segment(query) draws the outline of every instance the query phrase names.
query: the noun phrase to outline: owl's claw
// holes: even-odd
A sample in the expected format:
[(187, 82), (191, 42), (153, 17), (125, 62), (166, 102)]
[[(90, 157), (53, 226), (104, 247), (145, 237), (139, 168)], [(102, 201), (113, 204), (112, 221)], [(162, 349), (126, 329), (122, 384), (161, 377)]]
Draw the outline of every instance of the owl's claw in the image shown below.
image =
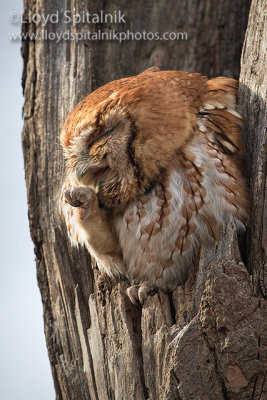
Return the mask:
[(76, 207), (82, 207), (87, 208), (92, 202), (93, 198), (96, 197), (95, 192), (91, 189), (87, 187), (83, 186), (76, 186), (69, 188), (64, 191), (64, 195), (66, 200), (71, 206)]
[(130, 300), (133, 304), (137, 306), (140, 305), (138, 297), (138, 290), (139, 286), (129, 286), (131, 287), (127, 288), (126, 292)]
[(151, 287), (143, 285), (134, 285), (136, 286), (131, 286), (128, 288), (127, 288), (126, 292), (129, 298), (133, 304), (139, 306), (140, 304), (143, 305), (148, 296), (154, 289)]
[(84, 186), (75, 186), (70, 188), (69, 188), (64, 191), (64, 194), (66, 202), (70, 204), (73, 208), (74, 207), (78, 208), (78, 214), (80, 219), (82, 220), (88, 217), (93, 211), (93, 210), (96, 206), (97, 202), (97, 198), (95, 193), (91, 188)]
[(74, 207), (78, 207), (82, 205), (82, 202), (79, 200), (75, 198), (74, 199), (72, 195), (71, 194), (72, 188), (69, 188), (64, 191), (65, 200), (70, 204), (70, 205)]

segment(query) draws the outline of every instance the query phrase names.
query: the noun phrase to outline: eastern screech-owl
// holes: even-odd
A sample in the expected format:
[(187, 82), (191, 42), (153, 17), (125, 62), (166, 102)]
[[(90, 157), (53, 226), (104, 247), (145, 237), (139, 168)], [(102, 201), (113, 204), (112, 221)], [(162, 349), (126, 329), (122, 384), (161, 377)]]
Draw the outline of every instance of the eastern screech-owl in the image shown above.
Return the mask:
[(241, 165), (242, 148), (241, 117), (236, 111), (237, 81), (222, 77), (210, 79), (199, 75), (176, 71), (159, 71), (155, 67), (137, 76), (114, 81), (96, 90), (78, 104), (67, 118), (60, 136), (66, 160), (66, 176), (60, 200), (69, 233), (73, 242), (84, 244), (96, 259), (99, 268), (111, 276), (122, 275), (127, 276), (132, 286), (126, 291), (133, 303), (143, 302), (152, 287), (171, 291), (179, 284), (183, 283), (190, 267), (203, 242), (216, 240), (227, 218), (232, 215), (244, 228), (247, 218), (247, 193)]

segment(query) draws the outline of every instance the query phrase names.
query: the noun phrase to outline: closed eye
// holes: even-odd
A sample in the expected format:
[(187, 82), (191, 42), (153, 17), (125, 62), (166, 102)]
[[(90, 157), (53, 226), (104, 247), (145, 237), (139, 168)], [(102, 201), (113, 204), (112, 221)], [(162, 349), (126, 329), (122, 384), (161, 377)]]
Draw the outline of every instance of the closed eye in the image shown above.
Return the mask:
[(116, 126), (112, 128), (105, 132), (101, 135), (96, 138), (89, 144), (88, 149), (89, 150), (90, 150), (92, 146), (96, 144), (98, 142), (106, 138), (105, 142), (96, 147), (96, 149), (98, 149), (104, 146), (107, 142), (111, 133), (115, 130)]
[[(108, 141), (109, 139), (108, 137), (104, 142), (100, 144), (95, 147), (95, 150), (98, 150), (104, 147)], [(92, 147), (91, 145), (90, 148)], [(106, 154), (105, 155), (106, 157)]]

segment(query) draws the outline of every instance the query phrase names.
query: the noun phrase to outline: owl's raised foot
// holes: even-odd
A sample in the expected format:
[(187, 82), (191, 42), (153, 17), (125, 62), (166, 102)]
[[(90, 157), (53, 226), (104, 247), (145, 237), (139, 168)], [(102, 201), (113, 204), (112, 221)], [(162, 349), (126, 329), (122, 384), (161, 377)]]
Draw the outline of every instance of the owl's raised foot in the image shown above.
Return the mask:
[(90, 216), (92, 212), (97, 206), (98, 202), (97, 197), (95, 193), (91, 188), (84, 186), (76, 186), (69, 188), (64, 191), (65, 200), (73, 207), (79, 207), (79, 218), (82, 220)]
[(152, 293), (155, 289), (152, 287), (151, 287), (144, 285), (135, 285), (128, 288), (127, 288), (126, 292), (129, 298), (134, 305), (143, 305), (145, 300), (147, 299), (148, 295)]

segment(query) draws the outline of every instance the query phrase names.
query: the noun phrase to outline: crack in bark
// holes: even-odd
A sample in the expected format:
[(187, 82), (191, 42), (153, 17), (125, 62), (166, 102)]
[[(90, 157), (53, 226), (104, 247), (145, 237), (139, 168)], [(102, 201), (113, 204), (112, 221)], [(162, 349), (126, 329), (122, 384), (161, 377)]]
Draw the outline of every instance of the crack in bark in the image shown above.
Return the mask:
[(230, 398), (228, 396), (226, 387), (222, 377), (220, 375), (218, 368), (218, 362), (216, 354), (216, 351), (214, 347), (210, 345), (209, 340), (207, 336), (203, 330), (202, 331), (203, 337), (208, 349), (213, 356), (214, 361), (215, 371), (217, 377), (221, 385), (221, 392), (224, 399), (225, 400), (230, 400)]
[[(144, 367), (143, 348), (143, 339), (141, 322), (142, 316), (142, 310), (137, 309), (136, 314), (136, 320), (135, 318), (136, 323), (135, 328), (136, 326), (136, 333), (135, 337), (138, 345), (138, 352), (140, 360), (140, 377), (143, 391), (144, 399), (147, 400), (149, 399), (149, 391), (145, 383)], [(133, 326), (134, 328), (134, 323)]]
[(267, 374), (267, 368), (266, 370), (263, 381), (260, 394), (259, 399), (260, 400), (261, 400), (261, 397), (264, 389), (264, 385), (266, 380)]
[(176, 312), (173, 300), (172, 293), (173, 292), (169, 292), (166, 294), (168, 294), (170, 309), (171, 316), (172, 320), (172, 324), (175, 325), (176, 323)]
[(176, 400), (181, 400), (178, 388), (179, 386), (179, 380), (173, 368), (170, 372), (174, 378), (176, 382), (176, 388), (177, 396)]

